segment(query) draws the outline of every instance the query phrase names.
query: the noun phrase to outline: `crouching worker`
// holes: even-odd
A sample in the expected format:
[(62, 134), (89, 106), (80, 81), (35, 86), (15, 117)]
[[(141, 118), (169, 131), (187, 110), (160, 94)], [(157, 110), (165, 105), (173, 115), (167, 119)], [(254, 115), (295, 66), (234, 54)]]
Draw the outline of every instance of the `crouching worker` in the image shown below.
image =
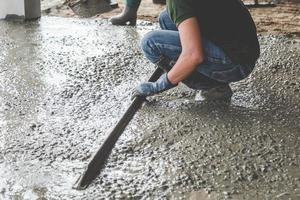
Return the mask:
[(256, 27), (250, 14), (246, 8), (240, 0), (167, 0), (167, 10), (162, 12), (159, 17), (159, 23), (162, 30), (153, 31), (147, 34), (141, 42), (141, 47), (146, 57), (153, 63), (164, 70), (165, 72), (155, 83), (149, 82), (143, 83), (137, 86), (134, 91), (134, 96), (151, 96), (175, 87), (180, 81), (193, 89), (200, 90), (200, 94), (204, 99), (209, 100), (224, 98), (231, 99), (232, 91), (228, 83), (240, 81), (245, 78), (251, 73), (260, 54), (260, 50), (256, 32)]

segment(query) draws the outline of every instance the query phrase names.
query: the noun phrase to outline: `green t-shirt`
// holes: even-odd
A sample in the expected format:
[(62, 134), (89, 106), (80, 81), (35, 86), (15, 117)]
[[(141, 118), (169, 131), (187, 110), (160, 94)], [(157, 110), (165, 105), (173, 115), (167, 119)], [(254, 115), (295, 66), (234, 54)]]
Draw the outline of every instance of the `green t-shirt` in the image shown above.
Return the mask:
[(192, 17), (196, 17), (196, 15), (193, 8), (193, 5), (197, 4), (197, 2), (193, 2), (193, 0), (167, 0), (167, 10), (169, 15), (172, 20), (177, 26), (182, 22), (187, 19)]
[(192, 17), (198, 18), (197, 19), (202, 36), (214, 43), (223, 49), (226, 54), (235, 62), (239, 64), (246, 64), (255, 62), (259, 56), (260, 52), (259, 45), (256, 33), (256, 28), (250, 13), (240, 0), (167, 0), (167, 11), (172, 21), (178, 26), (185, 20)]

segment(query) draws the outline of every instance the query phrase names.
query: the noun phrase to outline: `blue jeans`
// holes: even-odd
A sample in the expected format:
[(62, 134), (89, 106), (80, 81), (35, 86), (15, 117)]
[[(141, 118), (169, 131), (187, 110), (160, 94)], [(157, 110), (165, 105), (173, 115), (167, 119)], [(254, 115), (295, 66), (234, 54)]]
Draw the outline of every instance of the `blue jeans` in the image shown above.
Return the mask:
[[(205, 38), (202, 37), (202, 45), (204, 52), (204, 62), (199, 65), (194, 73), (200, 73), (203, 77), (203, 75), (209, 79), (222, 83), (226, 83), (235, 82), (241, 80), (245, 78), (250, 74), (254, 67), (255, 63), (246, 65), (242, 65), (233, 63), (230, 58), (226, 55), (222, 49), (211, 42)], [(159, 23), (162, 30), (153, 31), (145, 35), (141, 42), (141, 47), (145, 55), (152, 63), (156, 63), (163, 58), (167, 58), (175, 62), (176, 62), (181, 53), (182, 49), (178, 30), (176, 26), (172, 21), (166, 11), (163, 11), (159, 17)]]

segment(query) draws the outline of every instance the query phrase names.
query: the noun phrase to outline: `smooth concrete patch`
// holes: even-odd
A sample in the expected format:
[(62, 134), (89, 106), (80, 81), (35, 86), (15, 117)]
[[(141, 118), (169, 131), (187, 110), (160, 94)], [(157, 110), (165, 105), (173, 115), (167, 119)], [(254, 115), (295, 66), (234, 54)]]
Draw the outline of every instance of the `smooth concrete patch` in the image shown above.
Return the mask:
[(11, 199), (190, 199), (201, 197), (216, 199), (232, 198), (237, 199), (297, 199), (299, 195), (299, 122), (300, 54), (298, 42), (284, 37), (261, 36), (262, 56), (254, 73), (246, 80), (231, 85), (235, 93), (231, 103), (213, 102), (202, 103), (194, 101), (195, 92), (181, 85), (177, 88), (152, 98), (139, 112), (118, 142), (101, 176), (86, 191), (76, 191), (71, 188), (76, 179), (83, 170), (91, 156), (104, 140), (109, 129), (113, 126), (130, 103), (130, 93), (132, 88), (141, 81), (147, 79), (155, 67), (145, 60), (138, 46), (141, 36), (151, 30), (157, 28), (157, 24), (140, 22), (137, 27), (118, 27), (109, 25), (106, 21), (44, 17), (38, 22), (19, 23), (15, 22), (0, 22), (0, 189), (0, 198)]

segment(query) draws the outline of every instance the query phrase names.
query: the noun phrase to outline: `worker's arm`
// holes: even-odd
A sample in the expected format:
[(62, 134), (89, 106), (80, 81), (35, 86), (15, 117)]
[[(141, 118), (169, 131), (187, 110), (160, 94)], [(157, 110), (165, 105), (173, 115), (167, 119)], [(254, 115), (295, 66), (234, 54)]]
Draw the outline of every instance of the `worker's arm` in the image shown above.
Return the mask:
[(153, 83), (149, 82), (143, 83), (136, 87), (133, 96), (150, 96), (161, 92), (169, 89), (177, 85), (181, 81), (186, 79), (196, 68), (199, 64), (203, 62), (204, 56), (202, 47), (202, 43), (200, 33), (200, 29), (196, 18), (189, 18), (181, 23), (178, 27), (181, 43), (182, 51), (174, 67), (170, 70), (168, 74), (163, 74), (158, 81)]
[(200, 29), (196, 18), (189, 18), (181, 23), (178, 27), (182, 48), (182, 52), (175, 65), (168, 74), (168, 80), (173, 84), (177, 84), (181, 81), (186, 79), (196, 68), (199, 64), (203, 62), (204, 58), (204, 55), (202, 47), (202, 43), (200, 33)]

